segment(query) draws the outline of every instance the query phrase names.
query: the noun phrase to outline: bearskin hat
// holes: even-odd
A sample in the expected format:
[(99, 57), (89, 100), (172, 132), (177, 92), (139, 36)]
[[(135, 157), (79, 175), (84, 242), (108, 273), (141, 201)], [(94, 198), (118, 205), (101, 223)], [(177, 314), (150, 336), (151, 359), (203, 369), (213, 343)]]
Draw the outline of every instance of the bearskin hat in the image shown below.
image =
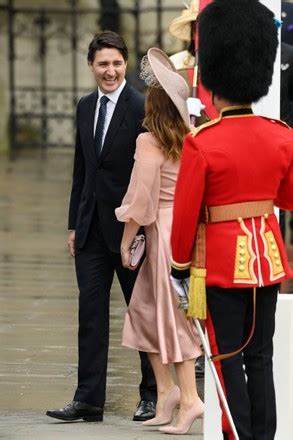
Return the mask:
[(255, 102), (267, 94), (272, 81), (273, 69), (278, 43), (278, 29), (274, 19), (274, 14), (265, 6), (257, 0), (214, 0), (201, 13), (199, 19), (199, 65), (202, 84), (215, 95), (239, 104)]

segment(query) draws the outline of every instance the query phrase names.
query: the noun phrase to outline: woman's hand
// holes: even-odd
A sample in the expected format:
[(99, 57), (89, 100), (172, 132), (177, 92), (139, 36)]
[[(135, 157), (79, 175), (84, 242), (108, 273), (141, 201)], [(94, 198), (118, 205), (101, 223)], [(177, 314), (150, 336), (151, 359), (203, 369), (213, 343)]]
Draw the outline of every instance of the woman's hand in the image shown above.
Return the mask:
[(136, 269), (138, 265), (136, 266), (131, 266), (129, 263), (130, 259), (131, 251), (130, 252), (131, 245), (140, 227), (140, 225), (136, 223), (133, 219), (130, 219), (129, 222), (125, 223), (123, 235), (120, 250), (122, 262), (123, 267), (124, 267), (132, 271)]
[(128, 249), (122, 246), (121, 245), (121, 250), (120, 248), (122, 263), (123, 267), (133, 271), (134, 270), (138, 267), (136, 266), (132, 266), (129, 264), (131, 253), (129, 247)]

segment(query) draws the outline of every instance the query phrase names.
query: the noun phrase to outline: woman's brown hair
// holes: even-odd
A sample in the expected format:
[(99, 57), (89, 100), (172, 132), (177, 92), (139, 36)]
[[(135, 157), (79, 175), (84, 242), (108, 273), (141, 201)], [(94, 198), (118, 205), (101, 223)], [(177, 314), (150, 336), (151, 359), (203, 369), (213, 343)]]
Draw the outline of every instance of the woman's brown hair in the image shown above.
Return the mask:
[(181, 156), (182, 145), (185, 134), (189, 132), (189, 128), (187, 127), (175, 105), (163, 89), (153, 87), (149, 87), (146, 94), (145, 111), (145, 116), (143, 124), (147, 129), (148, 131), (152, 132), (158, 141), (161, 149), (166, 158), (170, 158), (177, 161)]

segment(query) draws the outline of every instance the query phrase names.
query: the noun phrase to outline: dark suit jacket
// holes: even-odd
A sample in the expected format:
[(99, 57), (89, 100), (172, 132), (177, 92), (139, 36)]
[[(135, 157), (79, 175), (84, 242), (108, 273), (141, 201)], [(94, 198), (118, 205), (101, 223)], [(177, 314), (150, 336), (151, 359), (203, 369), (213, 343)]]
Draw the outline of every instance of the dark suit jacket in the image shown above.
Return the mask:
[(293, 47), (287, 44), (283, 43), (281, 45), (281, 119), (285, 122), (292, 127), (293, 125)]
[(113, 252), (119, 252), (124, 224), (117, 221), (114, 211), (120, 205), (128, 186), (134, 161), (136, 138), (143, 130), (141, 125), (144, 115), (144, 96), (126, 83), (121, 93), (113, 114), (105, 139), (101, 155), (97, 158), (93, 135), (93, 128), (96, 105), (99, 93), (96, 91), (82, 98), (78, 103), (76, 121), (77, 125), (73, 179), (69, 211), (69, 229), (74, 229), (76, 233), (75, 243), (77, 248), (82, 248), (86, 240), (95, 205), (97, 206), (100, 229), (109, 249)]

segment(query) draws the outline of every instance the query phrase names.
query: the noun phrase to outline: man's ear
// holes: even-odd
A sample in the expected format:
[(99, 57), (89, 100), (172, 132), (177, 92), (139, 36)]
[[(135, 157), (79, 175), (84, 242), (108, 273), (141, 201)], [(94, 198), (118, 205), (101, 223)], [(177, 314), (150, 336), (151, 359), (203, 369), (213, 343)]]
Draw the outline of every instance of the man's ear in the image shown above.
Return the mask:
[(90, 61), (88, 61), (88, 65), (91, 71), (93, 72), (93, 63)]

